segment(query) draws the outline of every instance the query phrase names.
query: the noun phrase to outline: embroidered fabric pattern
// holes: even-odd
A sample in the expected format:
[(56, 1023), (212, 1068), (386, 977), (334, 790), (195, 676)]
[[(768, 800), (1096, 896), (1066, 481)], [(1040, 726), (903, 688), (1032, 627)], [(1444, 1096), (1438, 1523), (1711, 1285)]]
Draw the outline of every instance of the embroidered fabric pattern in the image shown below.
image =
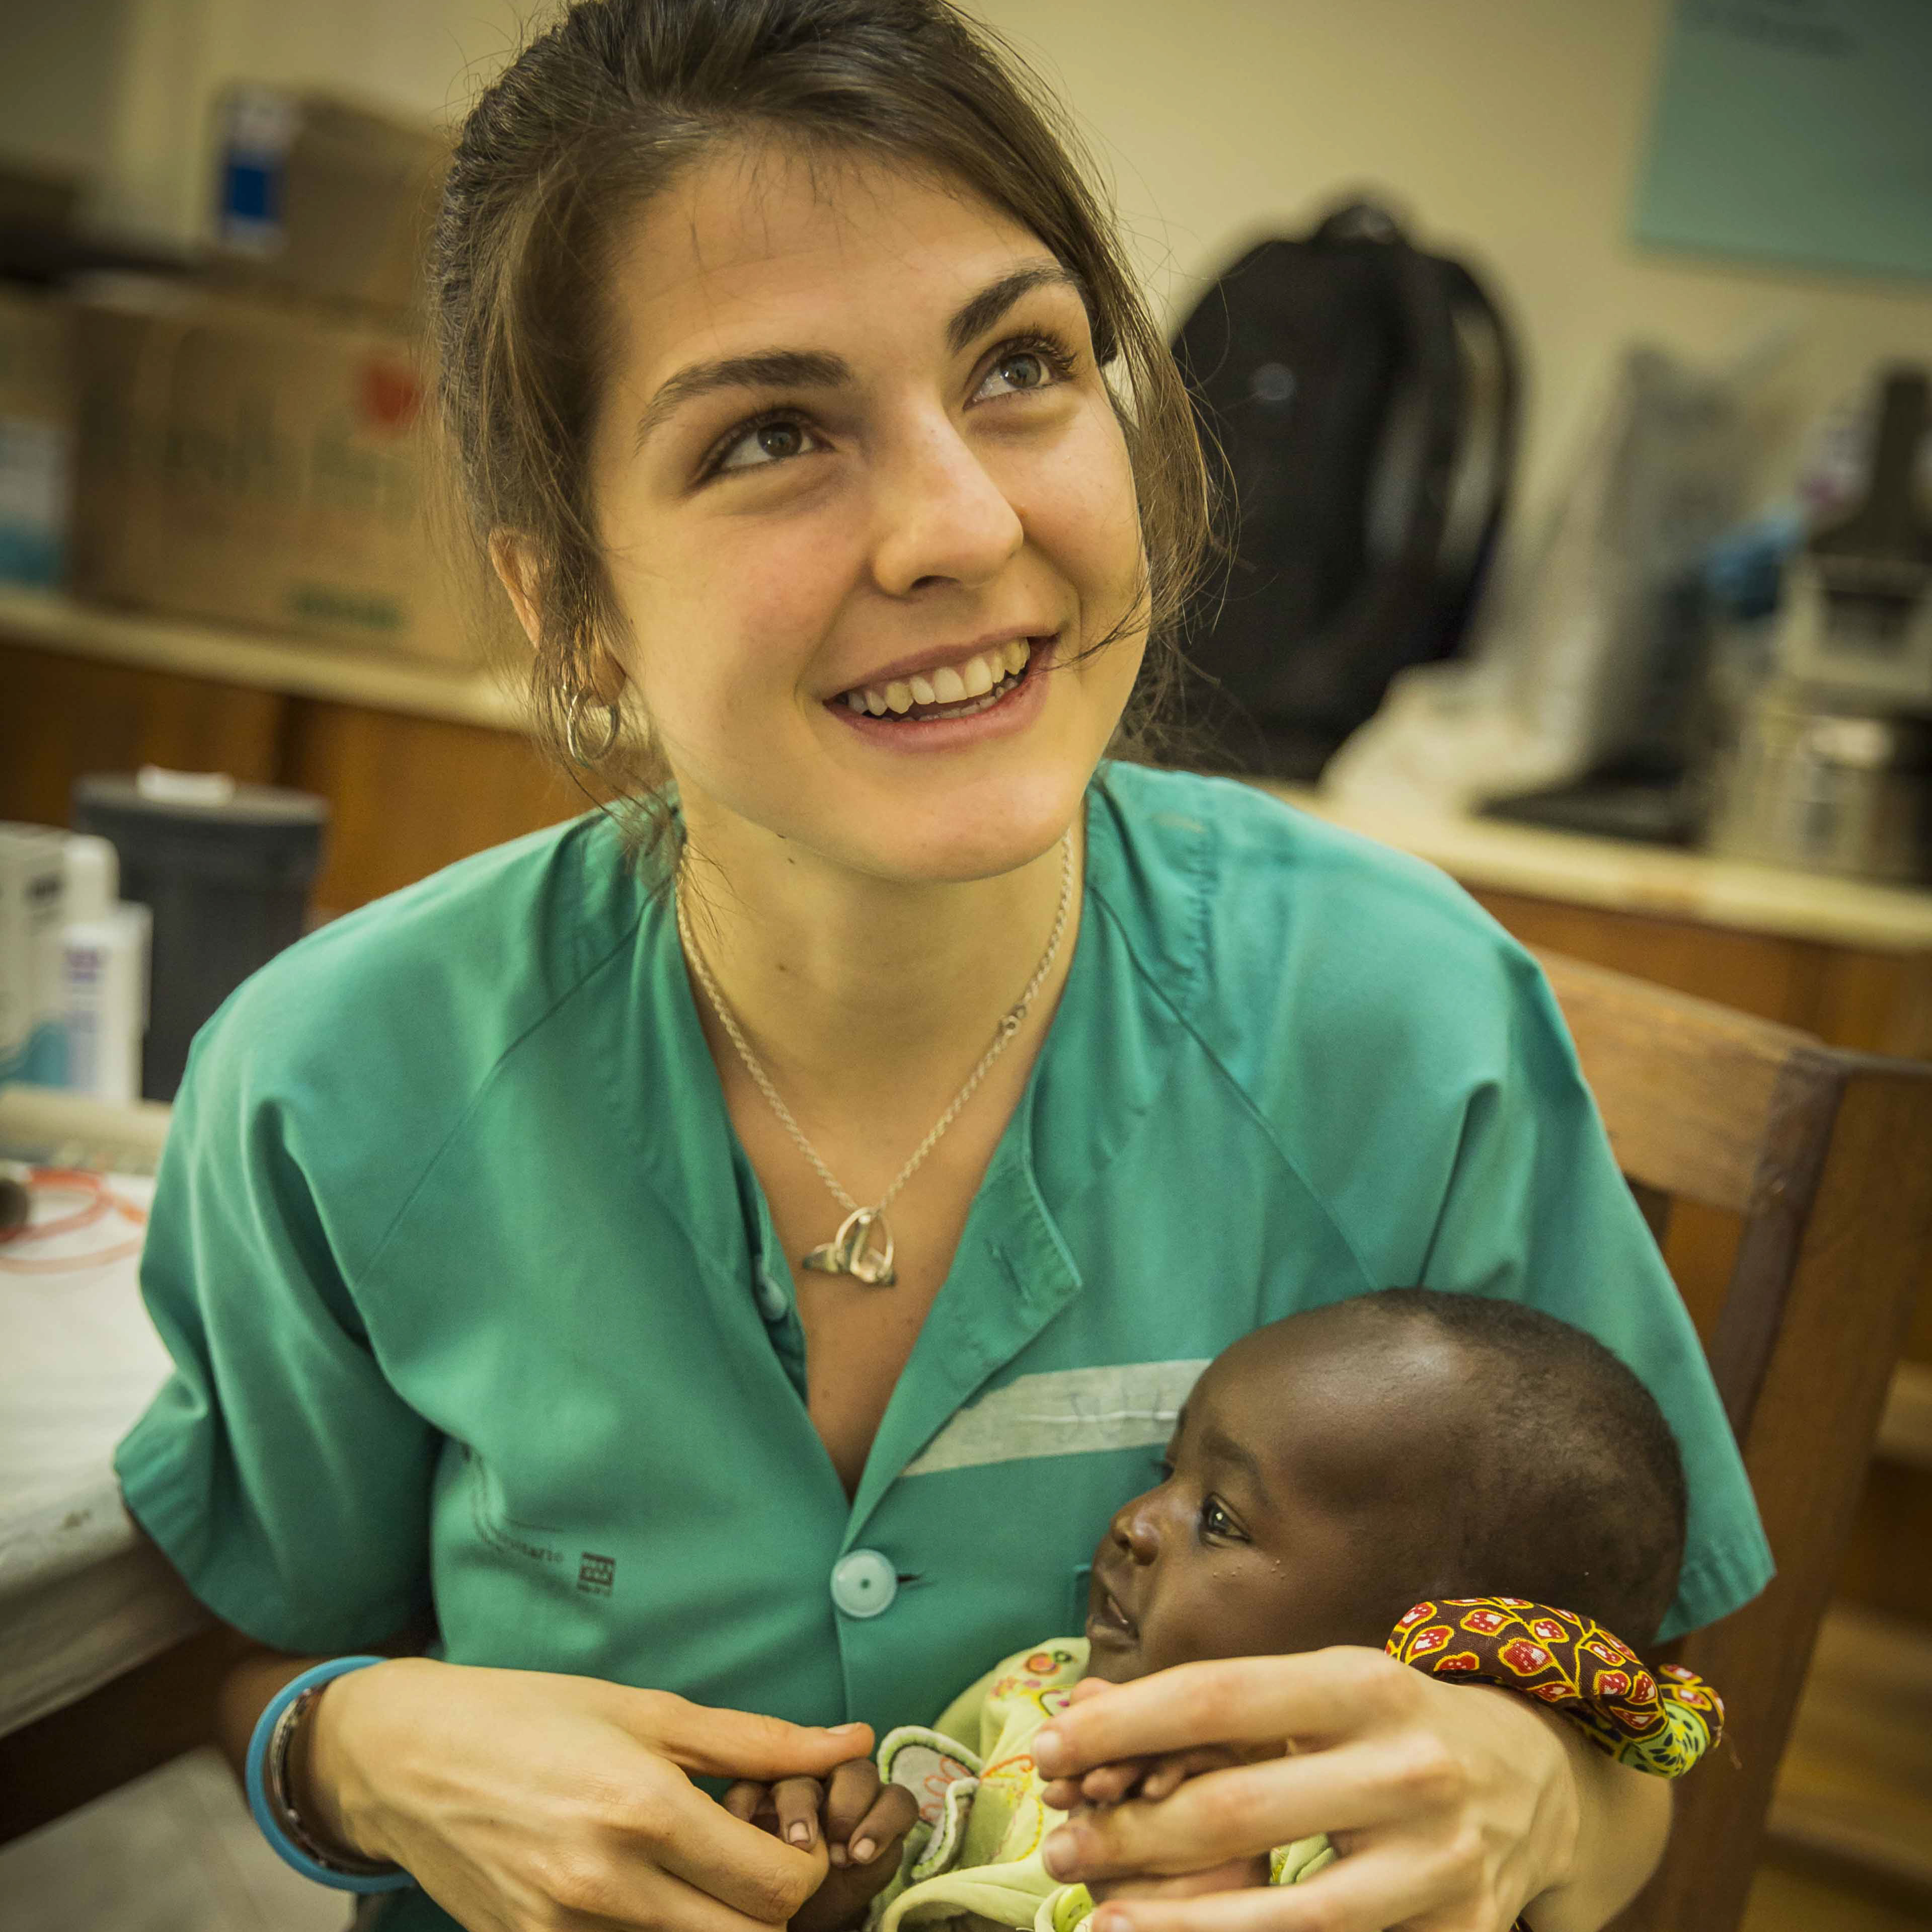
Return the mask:
[(1540, 1700), (1579, 1726), (1596, 1748), (1626, 1766), (1670, 1779), (1683, 1776), (1723, 1736), (1724, 1706), (1714, 1689), (1694, 1673), (1678, 1666), (1663, 1666), (1653, 1673), (1622, 1640), (1592, 1621), (1569, 1611), (1509, 1597), (1420, 1602), (1401, 1618), (1384, 1646), (1389, 1655), (1432, 1675), (1486, 1683)]

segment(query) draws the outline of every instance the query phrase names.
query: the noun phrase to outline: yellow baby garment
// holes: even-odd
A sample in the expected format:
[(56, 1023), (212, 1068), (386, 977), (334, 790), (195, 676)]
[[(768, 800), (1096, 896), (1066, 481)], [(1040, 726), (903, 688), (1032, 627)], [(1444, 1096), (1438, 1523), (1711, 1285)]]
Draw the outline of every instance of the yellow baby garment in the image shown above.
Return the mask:
[[(878, 1754), (882, 1777), (912, 1790), (921, 1813), (908, 1838), (898, 1874), (872, 1905), (868, 1932), (937, 1932), (943, 1921), (971, 1917), (1033, 1932), (1074, 1932), (1094, 1909), (1086, 1887), (1054, 1880), (1041, 1862), (1040, 1846), (1065, 1815), (1046, 1806), (1030, 1748), (1034, 1736), (1063, 1708), (1086, 1668), (1089, 1648), (1084, 1637), (1054, 1639), (1009, 1657), (953, 1701), (932, 1726), (904, 1726), (889, 1732)], [(1270, 1862), (1272, 1882), (1294, 1883), (1330, 1864), (1336, 1855), (1324, 1837), (1312, 1837), (1275, 1850)]]

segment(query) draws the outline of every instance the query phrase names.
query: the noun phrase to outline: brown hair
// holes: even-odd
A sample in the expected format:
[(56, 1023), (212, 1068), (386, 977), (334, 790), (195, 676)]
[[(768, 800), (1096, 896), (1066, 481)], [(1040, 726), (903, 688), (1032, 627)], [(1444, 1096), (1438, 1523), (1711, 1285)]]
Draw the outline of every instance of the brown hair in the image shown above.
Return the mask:
[[(598, 640), (621, 634), (588, 493), (588, 450), (611, 326), (598, 298), (622, 225), (720, 142), (767, 140), (909, 160), (966, 188), (1028, 228), (1080, 280), (1134, 471), (1148, 572), (1139, 608), (1119, 628), (1147, 619), (1149, 655), (1115, 749), (1141, 752), (1179, 663), (1172, 634), (1206, 544), (1208, 482), (1186, 393), (1058, 104), (1018, 60), (942, 0), (580, 0), (526, 46), (467, 116), (448, 177), (430, 257), (440, 400), (473, 536), (518, 532), (542, 563), (536, 590), (541, 632), (530, 682), (539, 736), (561, 758), (571, 698), (587, 688)], [(652, 843), (669, 824), (653, 800), (667, 774), (647, 736), (627, 730), (596, 766), (598, 778), (631, 799)]]

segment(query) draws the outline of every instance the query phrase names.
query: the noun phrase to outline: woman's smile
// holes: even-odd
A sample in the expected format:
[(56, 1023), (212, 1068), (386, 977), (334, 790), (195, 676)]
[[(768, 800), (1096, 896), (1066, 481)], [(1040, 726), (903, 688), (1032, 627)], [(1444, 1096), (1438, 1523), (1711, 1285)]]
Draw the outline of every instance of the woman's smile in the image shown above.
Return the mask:
[(856, 731), (868, 745), (896, 752), (930, 752), (949, 751), (1022, 730), (1038, 716), (1045, 698), (1057, 638), (1051, 634), (1010, 639), (900, 676), (884, 676), (848, 690), (826, 706), (835, 719)]

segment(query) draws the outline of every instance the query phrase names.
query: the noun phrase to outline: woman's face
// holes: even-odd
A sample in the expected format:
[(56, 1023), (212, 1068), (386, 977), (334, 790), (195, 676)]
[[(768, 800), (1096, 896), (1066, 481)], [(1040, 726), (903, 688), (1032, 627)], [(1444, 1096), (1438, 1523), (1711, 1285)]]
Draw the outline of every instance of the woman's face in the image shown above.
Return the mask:
[(908, 882), (986, 878), (1037, 857), (1064, 830), (1124, 709), (1144, 645), (1139, 624), (1099, 653), (1082, 656), (1135, 609), (1143, 566), (1132, 478), (1077, 290), (1036, 237), (988, 206), (897, 166), (760, 151), (721, 154), (652, 202), (618, 259), (612, 360), (597, 428), (592, 472), (597, 516), (631, 640), (622, 656), (672, 769), (697, 837), (740, 821), (862, 874)]

